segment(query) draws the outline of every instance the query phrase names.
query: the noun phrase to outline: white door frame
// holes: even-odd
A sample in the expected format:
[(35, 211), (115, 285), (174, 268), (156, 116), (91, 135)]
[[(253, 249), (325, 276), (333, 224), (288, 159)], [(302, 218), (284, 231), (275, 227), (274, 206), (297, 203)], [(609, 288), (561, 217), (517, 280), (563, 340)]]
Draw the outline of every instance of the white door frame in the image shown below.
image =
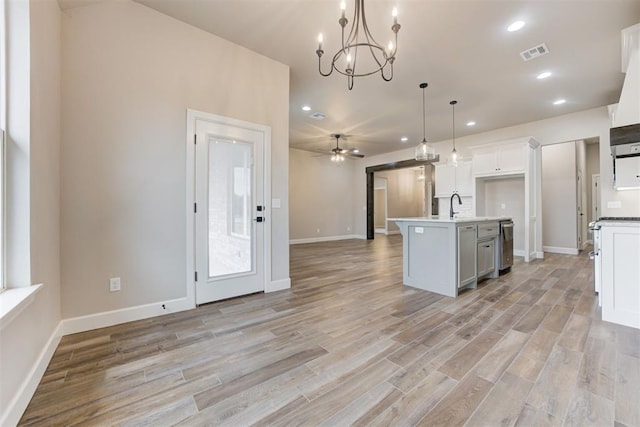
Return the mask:
[(225, 125), (243, 128), (263, 133), (264, 137), (264, 161), (263, 169), (264, 173), (263, 188), (265, 212), (263, 249), (264, 263), (264, 281), (263, 290), (267, 292), (271, 278), (271, 184), (271, 127), (226, 117), (187, 108), (186, 145), (186, 257), (186, 290), (187, 300), (192, 301), (194, 308), (196, 303), (195, 289), (196, 285), (195, 275), (196, 271), (195, 246), (195, 184), (196, 180), (195, 159), (195, 151), (196, 120), (202, 120)]

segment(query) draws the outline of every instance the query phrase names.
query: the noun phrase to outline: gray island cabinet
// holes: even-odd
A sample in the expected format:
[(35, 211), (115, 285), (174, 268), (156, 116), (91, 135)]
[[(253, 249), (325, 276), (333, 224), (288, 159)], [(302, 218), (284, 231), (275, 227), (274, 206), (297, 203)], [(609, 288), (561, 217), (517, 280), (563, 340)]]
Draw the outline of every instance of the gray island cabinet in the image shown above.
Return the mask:
[(389, 219), (396, 222), (403, 237), (403, 284), (455, 298), (463, 288), (477, 288), (478, 280), (489, 277), (498, 277), (498, 243), (499, 221), (509, 219), (501, 217), (489, 217), (449, 218), (426, 217), (422, 218), (397, 218)]

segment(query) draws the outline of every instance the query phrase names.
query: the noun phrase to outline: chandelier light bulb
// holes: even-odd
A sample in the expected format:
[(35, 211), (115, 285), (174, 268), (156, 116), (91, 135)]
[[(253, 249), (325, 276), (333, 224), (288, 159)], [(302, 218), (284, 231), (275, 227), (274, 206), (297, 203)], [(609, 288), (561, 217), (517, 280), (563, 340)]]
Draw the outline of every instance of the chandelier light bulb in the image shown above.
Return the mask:
[(352, 60), (352, 57), (350, 53), (348, 53), (346, 59), (347, 63), (349, 63), (350, 64)]
[(322, 50), (323, 40), (323, 36), (321, 32), (318, 36), (318, 50)]
[(388, 48), (388, 53), (390, 56), (393, 52), (393, 42), (391, 41), (389, 41)]

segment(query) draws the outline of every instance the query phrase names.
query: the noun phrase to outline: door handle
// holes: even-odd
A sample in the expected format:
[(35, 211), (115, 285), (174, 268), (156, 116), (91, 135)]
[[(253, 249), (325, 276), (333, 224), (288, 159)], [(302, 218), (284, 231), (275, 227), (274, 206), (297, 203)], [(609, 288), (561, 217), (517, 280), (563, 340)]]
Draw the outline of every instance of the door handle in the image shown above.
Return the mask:
[(261, 216), (259, 216), (255, 218), (254, 221), (259, 222), (264, 222), (266, 218)]

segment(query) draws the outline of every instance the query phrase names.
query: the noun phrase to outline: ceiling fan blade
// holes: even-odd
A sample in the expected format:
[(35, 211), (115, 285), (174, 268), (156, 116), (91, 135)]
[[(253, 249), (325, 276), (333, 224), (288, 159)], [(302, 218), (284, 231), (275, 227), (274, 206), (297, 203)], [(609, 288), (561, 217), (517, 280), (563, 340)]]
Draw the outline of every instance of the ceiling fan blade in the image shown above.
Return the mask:
[(359, 158), (363, 158), (366, 157), (362, 154), (360, 154), (347, 152), (342, 154), (351, 157)]

